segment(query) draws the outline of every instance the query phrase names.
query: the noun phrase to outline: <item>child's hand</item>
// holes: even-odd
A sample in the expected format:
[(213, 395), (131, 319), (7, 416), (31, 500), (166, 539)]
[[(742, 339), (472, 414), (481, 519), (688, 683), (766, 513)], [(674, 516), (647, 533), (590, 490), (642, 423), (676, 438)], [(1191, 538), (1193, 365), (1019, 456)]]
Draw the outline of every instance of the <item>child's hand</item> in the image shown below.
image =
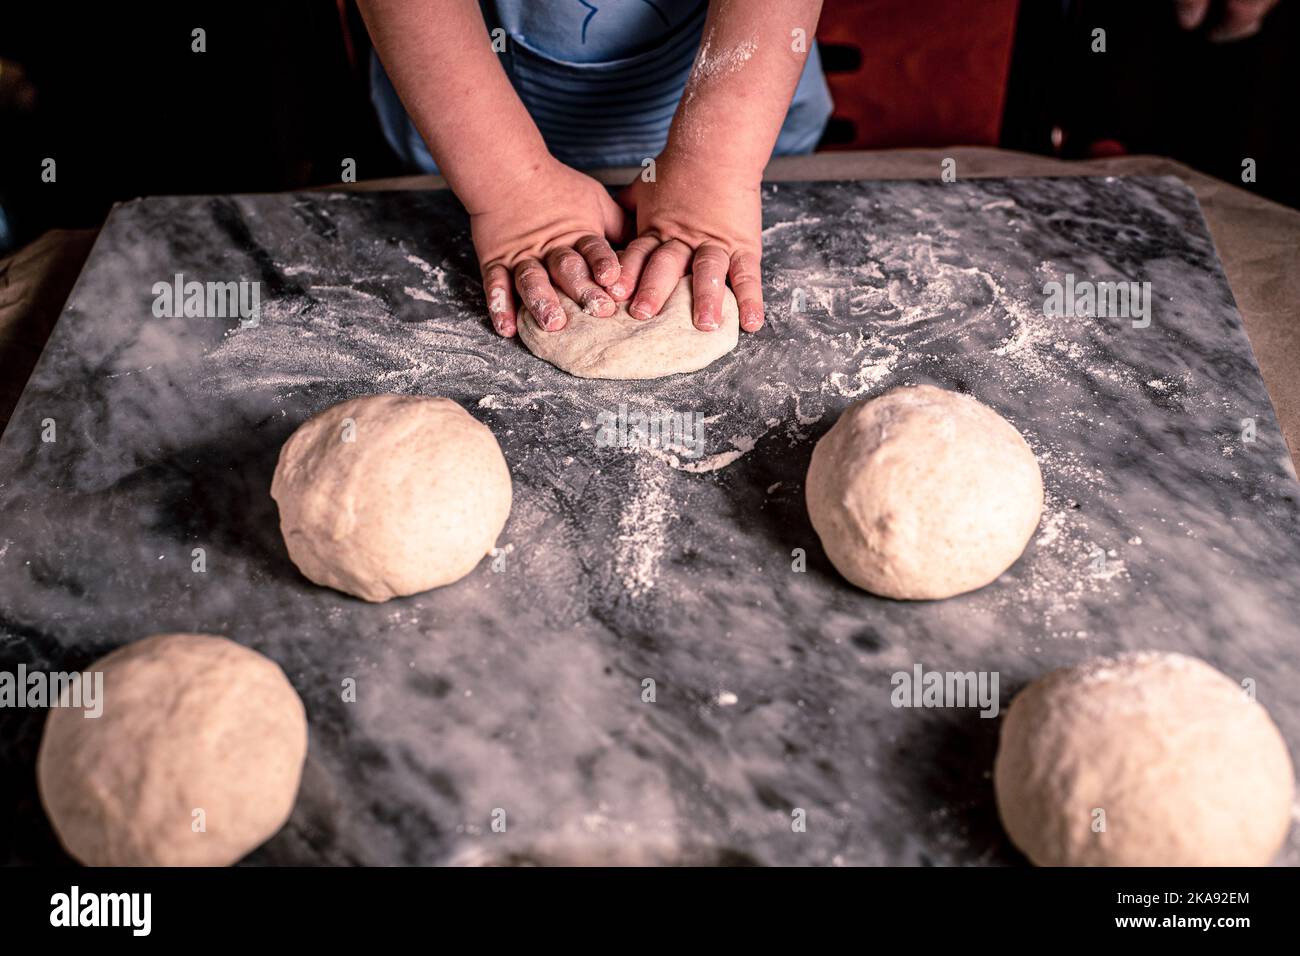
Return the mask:
[(472, 237), (481, 268), (490, 317), (498, 333), (509, 338), (518, 329), (514, 289), (541, 326), (551, 332), (564, 328), (567, 318), (554, 291), (557, 287), (592, 315), (607, 317), (615, 311), (615, 301), (605, 289), (620, 280), (620, 264), (607, 239), (620, 241), (626, 236), (628, 220), (623, 211), (599, 182), (548, 157), (494, 195), (488, 208), (470, 209)]
[(620, 255), (622, 278), (610, 291), (619, 301), (632, 297), (628, 310), (634, 318), (647, 319), (657, 314), (681, 278), (691, 272), (694, 326), (707, 332), (720, 326), (724, 287), (728, 277), (739, 305), (740, 325), (746, 332), (758, 331), (764, 320), (761, 274), (761, 200), (758, 179), (713, 166), (705, 169), (680, 165), (661, 155), (656, 168), (656, 182), (645, 182), (639, 178), (621, 193), (618, 199), (635, 214), (637, 236)]

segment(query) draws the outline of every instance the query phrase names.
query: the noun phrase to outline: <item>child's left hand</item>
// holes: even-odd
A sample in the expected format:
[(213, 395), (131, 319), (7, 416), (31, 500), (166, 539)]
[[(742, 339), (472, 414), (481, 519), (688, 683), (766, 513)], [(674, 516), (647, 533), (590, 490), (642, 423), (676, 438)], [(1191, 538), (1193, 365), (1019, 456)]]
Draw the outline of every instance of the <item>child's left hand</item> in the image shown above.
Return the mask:
[(741, 329), (757, 332), (764, 320), (761, 274), (761, 204), (759, 179), (713, 167), (702, 169), (661, 156), (656, 165), (654, 183), (639, 178), (618, 195), (619, 202), (635, 215), (637, 237), (619, 255), (622, 271), (619, 281), (606, 290), (618, 301), (631, 300), (627, 310), (634, 318), (647, 319), (658, 314), (669, 295), (686, 274), (692, 273), (693, 320), (696, 327), (707, 332), (720, 327), (724, 287), (729, 277), (738, 303)]

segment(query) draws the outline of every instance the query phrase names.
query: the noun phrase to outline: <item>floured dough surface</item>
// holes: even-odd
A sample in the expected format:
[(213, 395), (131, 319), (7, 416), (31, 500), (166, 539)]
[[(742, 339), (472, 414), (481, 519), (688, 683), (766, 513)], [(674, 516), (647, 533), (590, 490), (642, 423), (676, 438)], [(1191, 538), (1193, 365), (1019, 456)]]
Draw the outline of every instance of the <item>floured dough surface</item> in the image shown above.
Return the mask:
[(720, 328), (707, 332), (696, 329), (692, 321), (691, 276), (683, 278), (668, 298), (658, 316), (642, 321), (631, 316), (622, 302), (612, 317), (602, 318), (586, 314), (578, 304), (559, 292), (559, 298), (569, 320), (563, 330), (548, 333), (539, 327), (528, 309), (522, 309), (518, 324), (519, 336), (532, 353), (570, 374), (585, 378), (626, 380), (655, 378), (700, 370), (735, 348), (739, 337), (738, 307), (732, 290), (724, 288)]
[(1044, 676), (1014, 697), (1003, 722), (994, 771), (997, 807), (1004, 826), (1015, 845), (1037, 865), (1094, 866), (1260, 866), (1269, 863), (1282, 845), (1290, 826), (1295, 778), (1285, 742), (1262, 705), (1245, 693), (1243, 686), (1198, 659), (1174, 653), (1144, 652), (1095, 659)]
[(102, 714), (90, 719), (75, 705), (51, 708), (37, 758), (37, 777), (41, 800), (62, 845), (79, 861), (92, 866), (226, 866), (234, 863), (280, 830), (294, 806), (308, 743), (305, 711), (300, 698), (275, 661), (223, 637), (198, 634), (161, 634), (125, 646), (88, 666), (82, 680), (99, 671), (103, 677)]
[(1014, 427), (994, 411), (969, 396), (928, 385), (898, 388), (850, 407), (816, 445), (807, 475), (806, 494), (810, 519), (833, 565), (848, 581), (875, 594), (898, 599), (941, 599), (986, 586), (1017, 560), (1037, 526), (1044, 503), (1041, 475), (1033, 452)]
[(467, 575), (492, 550), (511, 510), (512, 488), (509, 470), (493, 432), (447, 398), (400, 395), (377, 395), (346, 401), (327, 409), (299, 427), (282, 448), (270, 492), (279, 506), (282, 532), (291, 560), (309, 580), (376, 603), (449, 584)]

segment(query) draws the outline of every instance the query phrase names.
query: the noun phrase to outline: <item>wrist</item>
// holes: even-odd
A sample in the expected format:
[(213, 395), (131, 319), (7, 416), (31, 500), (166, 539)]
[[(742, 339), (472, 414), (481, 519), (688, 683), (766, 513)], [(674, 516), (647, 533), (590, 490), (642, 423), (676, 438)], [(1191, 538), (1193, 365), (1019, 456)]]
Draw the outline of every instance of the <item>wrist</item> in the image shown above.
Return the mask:
[(468, 168), (454, 171), (449, 169), (444, 172), (450, 186), (471, 216), (513, 206), (536, 190), (536, 184), (550, 175), (552, 169), (557, 162), (550, 154), (540, 136), (533, 141), (518, 142), (504, 146), (496, 145), (485, 151), (490, 158), (488, 162), (479, 162), (477, 155), (466, 164)]
[(761, 185), (764, 166), (741, 158), (721, 158), (707, 151), (677, 148), (671, 137), (669, 142), (656, 161), (656, 178), (661, 181), (679, 183), (692, 188), (721, 189), (732, 191), (748, 189), (757, 190)]

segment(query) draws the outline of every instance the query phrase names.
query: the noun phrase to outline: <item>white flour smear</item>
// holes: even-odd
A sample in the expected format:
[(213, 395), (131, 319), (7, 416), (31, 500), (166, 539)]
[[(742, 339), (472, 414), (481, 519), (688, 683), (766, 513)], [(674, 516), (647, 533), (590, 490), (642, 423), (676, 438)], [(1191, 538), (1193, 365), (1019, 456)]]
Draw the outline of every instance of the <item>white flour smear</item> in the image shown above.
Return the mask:
[(762, 230), (762, 237), (765, 241), (770, 239), (779, 233), (794, 229), (798, 229), (820, 224), (822, 217), (808, 216), (802, 216), (797, 218), (776, 223)]
[[(753, 56), (759, 46), (756, 38), (747, 39), (729, 48), (719, 46), (707, 35), (700, 48), (683, 93), (683, 106), (690, 107), (702, 86), (725, 76), (739, 72)], [(714, 132), (713, 126), (695, 110), (686, 109), (682, 113), (680, 132), (692, 143), (700, 144)]]
[[(203, 367), (204, 386), (217, 390), (275, 390), (283, 396), (310, 385), (324, 383), (348, 397), (385, 392), (421, 391), (422, 384), (491, 364), (491, 356), (481, 355), (481, 337), (474, 321), (442, 329), (428, 322), (400, 322), (378, 294), (342, 285), (307, 286), (310, 301), (299, 298), (269, 299), (263, 303), (259, 326), (229, 329), (221, 343), (207, 357)], [(411, 287), (405, 293), (424, 302), (445, 306), (449, 297)]]
[(675, 512), (667, 472), (650, 458), (635, 453), (634, 481), (622, 503), (615, 549), (615, 571), (626, 593), (635, 598), (643, 597), (653, 589), (658, 578), (660, 563), (668, 543), (668, 526)]
[[(416, 266), (433, 285), (434, 289), (440, 296), (445, 297), (450, 294), (450, 291), (445, 270), (441, 267), (435, 267), (419, 257), (408, 253), (405, 258), (408, 263)], [(437, 299), (429, 298), (425, 301), (440, 301)]]
[(758, 45), (756, 38), (750, 38), (729, 48), (718, 46), (707, 37), (701, 46), (692, 71), (687, 83), (686, 98), (687, 105), (691, 102), (701, 83), (740, 71), (756, 52)]
[(644, 449), (647, 453), (677, 470), (696, 474), (716, 471), (726, 467), (754, 449), (760, 436), (733, 435), (729, 440), (732, 446), (730, 450), (696, 459), (684, 457), (655, 448)]

